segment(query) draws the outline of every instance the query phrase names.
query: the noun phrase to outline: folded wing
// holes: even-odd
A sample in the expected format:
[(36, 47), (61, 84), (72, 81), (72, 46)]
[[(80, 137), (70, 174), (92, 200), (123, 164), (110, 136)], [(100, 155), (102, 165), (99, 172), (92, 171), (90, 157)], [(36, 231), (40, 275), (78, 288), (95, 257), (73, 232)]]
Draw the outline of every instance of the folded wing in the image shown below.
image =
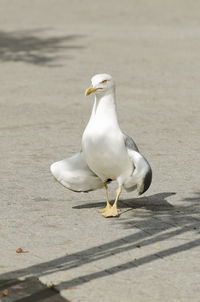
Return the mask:
[(129, 157), (133, 164), (133, 171), (132, 175), (127, 178), (124, 184), (124, 188), (128, 191), (132, 191), (136, 189), (137, 189), (139, 195), (143, 194), (149, 187), (151, 183), (152, 179), (152, 171), (150, 166), (148, 162), (145, 157), (141, 154), (140, 154), (138, 149), (136, 145), (132, 139), (126, 135), (124, 135), (125, 139), (124, 139), (127, 150)]
[(80, 152), (69, 158), (53, 163), (50, 168), (51, 172), (53, 175), (57, 180), (59, 182), (64, 186), (71, 190), (78, 192), (86, 192), (98, 189), (103, 187), (103, 183), (99, 177), (89, 169), (89, 168), (83, 157), (83, 154), (84, 153)]

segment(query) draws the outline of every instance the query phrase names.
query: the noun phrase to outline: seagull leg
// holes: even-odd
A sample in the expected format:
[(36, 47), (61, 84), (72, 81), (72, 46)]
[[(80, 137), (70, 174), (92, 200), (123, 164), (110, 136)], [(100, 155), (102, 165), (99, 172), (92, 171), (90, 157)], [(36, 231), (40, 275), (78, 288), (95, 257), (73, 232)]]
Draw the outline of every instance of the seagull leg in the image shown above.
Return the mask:
[(107, 218), (108, 217), (114, 217), (119, 216), (117, 205), (118, 200), (122, 190), (122, 187), (120, 186), (117, 191), (117, 193), (115, 201), (112, 207), (111, 207), (105, 211), (104, 211), (102, 215)]
[(108, 188), (106, 183), (104, 183), (104, 188), (107, 202), (106, 207), (100, 210), (98, 210), (102, 213), (103, 213), (110, 209), (111, 207), (110, 202), (109, 204), (108, 191), (107, 190)]

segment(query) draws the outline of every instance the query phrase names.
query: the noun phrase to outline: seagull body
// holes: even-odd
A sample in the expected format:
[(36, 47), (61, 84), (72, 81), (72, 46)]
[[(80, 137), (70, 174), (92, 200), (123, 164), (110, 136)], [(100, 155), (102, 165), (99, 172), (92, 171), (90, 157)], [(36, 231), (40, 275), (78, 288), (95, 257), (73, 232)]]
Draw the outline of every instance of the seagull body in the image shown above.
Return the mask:
[(133, 166), (130, 160), (126, 149), (124, 143), (124, 137), (119, 127), (116, 111), (115, 98), (114, 93), (102, 96), (96, 95), (91, 117), (87, 126), (83, 134), (82, 141), (82, 148), (85, 160), (92, 171), (104, 182), (108, 179), (117, 180), (120, 185), (122, 185), (125, 179), (130, 175), (133, 170)]
[[(139, 195), (145, 192), (149, 187), (151, 183), (152, 175), (151, 167), (145, 158), (140, 154), (136, 145), (132, 139), (121, 131), (119, 125), (116, 111), (115, 90), (115, 85), (111, 76), (106, 74), (97, 74), (92, 79), (92, 86), (86, 90), (86, 96), (95, 92), (95, 98), (91, 116), (82, 137), (82, 151), (71, 157), (55, 163), (51, 165), (51, 172), (58, 181), (69, 189), (76, 191), (86, 191), (95, 190), (104, 187), (107, 201), (106, 207), (101, 212), (106, 217), (118, 216), (117, 203), (123, 187), (128, 191), (132, 191), (137, 188)], [(107, 183), (114, 180), (118, 181), (118, 188), (116, 198), (113, 206), (110, 205), (108, 197), (107, 187)]]

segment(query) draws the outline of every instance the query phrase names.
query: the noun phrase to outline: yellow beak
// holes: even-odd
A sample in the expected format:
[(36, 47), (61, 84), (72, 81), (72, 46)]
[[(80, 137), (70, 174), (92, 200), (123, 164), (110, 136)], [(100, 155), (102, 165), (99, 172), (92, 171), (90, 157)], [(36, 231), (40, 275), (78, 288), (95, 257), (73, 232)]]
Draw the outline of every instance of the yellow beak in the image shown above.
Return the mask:
[(96, 91), (98, 88), (95, 88), (91, 86), (87, 89), (86, 88), (85, 95), (87, 96)]

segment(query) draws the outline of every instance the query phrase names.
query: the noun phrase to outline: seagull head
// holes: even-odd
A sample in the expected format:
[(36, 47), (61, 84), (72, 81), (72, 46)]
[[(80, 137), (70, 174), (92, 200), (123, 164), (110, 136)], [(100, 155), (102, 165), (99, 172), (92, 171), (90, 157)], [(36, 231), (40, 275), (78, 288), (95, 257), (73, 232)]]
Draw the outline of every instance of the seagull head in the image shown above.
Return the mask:
[(93, 76), (91, 80), (92, 85), (87, 89), (86, 88), (85, 95), (87, 96), (91, 94), (91, 93), (95, 93), (97, 95), (104, 95), (113, 90), (115, 86), (114, 82), (112, 78), (109, 74), (98, 74), (94, 76)]

